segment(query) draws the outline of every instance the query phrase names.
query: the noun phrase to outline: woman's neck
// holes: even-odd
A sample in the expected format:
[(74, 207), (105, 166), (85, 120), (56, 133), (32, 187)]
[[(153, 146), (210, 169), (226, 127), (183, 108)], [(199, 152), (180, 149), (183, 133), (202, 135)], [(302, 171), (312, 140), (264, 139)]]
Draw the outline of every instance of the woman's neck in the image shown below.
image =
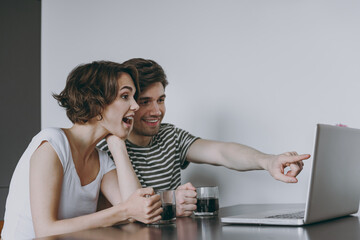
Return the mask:
[(107, 135), (105, 131), (91, 124), (74, 124), (71, 128), (63, 129), (67, 137), (71, 147), (73, 155), (75, 154), (85, 161), (89, 159), (95, 148), (97, 143)]

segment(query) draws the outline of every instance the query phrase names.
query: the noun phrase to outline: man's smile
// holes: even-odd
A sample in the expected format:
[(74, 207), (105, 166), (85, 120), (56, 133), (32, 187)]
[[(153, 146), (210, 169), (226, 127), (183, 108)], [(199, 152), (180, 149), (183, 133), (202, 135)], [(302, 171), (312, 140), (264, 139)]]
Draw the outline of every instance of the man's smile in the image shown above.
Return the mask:
[(142, 120), (148, 125), (151, 126), (155, 126), (159, 124), (161, 120), (160, 118), (147, 118)]

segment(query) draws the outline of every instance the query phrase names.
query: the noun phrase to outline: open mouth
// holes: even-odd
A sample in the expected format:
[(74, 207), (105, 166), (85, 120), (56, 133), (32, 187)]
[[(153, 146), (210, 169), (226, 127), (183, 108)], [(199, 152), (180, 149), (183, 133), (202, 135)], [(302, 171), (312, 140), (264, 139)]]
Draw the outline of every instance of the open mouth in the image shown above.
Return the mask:
[(127, 124), (131, 125), (133, 120), (133, 117), (132, 117), (128, 116), (130, 117), (125, 117), (121, 120)]

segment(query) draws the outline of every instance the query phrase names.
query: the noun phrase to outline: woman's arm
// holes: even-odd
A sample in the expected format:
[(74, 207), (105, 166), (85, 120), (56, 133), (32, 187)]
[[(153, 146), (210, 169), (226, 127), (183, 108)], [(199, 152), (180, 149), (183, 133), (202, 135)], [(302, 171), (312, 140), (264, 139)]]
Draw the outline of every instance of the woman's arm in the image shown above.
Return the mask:
[(144, 197), (147, 195), (152, 195), (153, 189), (139, 189), (126, 201), (105, 210), (86, 215), (68, 219), (58, 220), (58, 213), (63, 176), (63, 169), (59, 159), (56, 153), (52, 147), (48, 142), (44, 142), (34, 153), (30, 161), (30, 199), (31, 209), (35, 233), (37, 237), (59, 234), (83, 230), (92, 228), (110, 226), (127, 219), (132, 218), (147, 223), (159, 220), (161, 211), (160, 205), (159, 196), (155, 195), (149, 198)]
[(128, 199), (131, 194), (141, 187), (140, 183), (135, 173), (129, 158), (124, 140), (114, 135), (110, 135), (106, 138), (108, 145), (109, 149), (113, 157), (116, 167), (116, 172), (111, 171), (105, 175), (102, 181), (101, 189), (106, 198), (108, 199), (111, 204), (115, 205)]

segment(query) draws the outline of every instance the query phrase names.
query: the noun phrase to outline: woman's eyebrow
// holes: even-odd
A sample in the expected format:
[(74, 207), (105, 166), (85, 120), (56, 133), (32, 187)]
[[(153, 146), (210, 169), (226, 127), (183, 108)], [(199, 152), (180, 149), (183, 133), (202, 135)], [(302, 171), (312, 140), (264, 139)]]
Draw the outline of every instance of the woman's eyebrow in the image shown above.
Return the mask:
[(133, 88), (129, 86), (124, 86), (119, 90), (127, 89), (131, 91), (133, 90)]

